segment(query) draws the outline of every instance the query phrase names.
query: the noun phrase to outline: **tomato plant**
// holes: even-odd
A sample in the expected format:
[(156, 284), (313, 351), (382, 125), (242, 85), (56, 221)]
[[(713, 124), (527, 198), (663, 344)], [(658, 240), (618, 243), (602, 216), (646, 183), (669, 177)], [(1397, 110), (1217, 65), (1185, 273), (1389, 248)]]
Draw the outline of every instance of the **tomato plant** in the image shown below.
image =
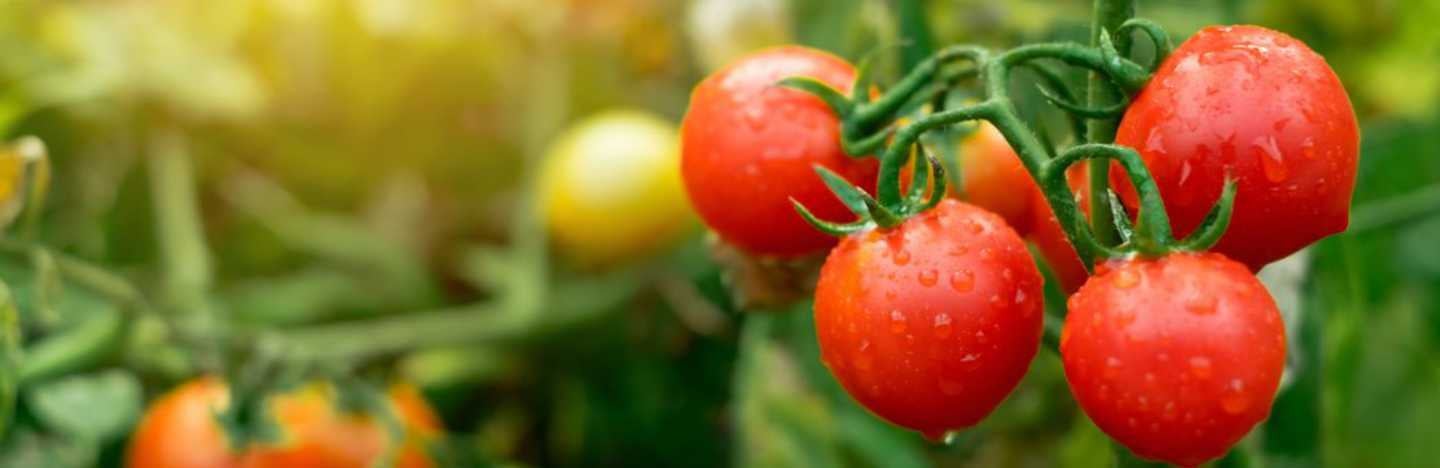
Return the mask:
[(658, 116), (636, 110), (613, 110), (585, 118), (557, 138), (547, 153), (539, 184), (542, 207), (551, 237), (572, 260), (583, 266), (600, 267), (637, 259), (670, 245), (691, 226), (693, 215), (685, 202), (679, 174), (678, 138), (674, 126)]
[[(1254, 26), (1226, 26), (1205, 28), (1180, 45), (1137, 96), (1121, 121), (1115, 141), (1139, 150), (1164, 195), (1168, 211), (1179, 233), (1188, 233), (1201, 223), (1227, 176), (1237, 179), (1238, 193), (1231, 228), (1214, 249), (1256, 269), (1347, 227), (1358, 156), (1358, 125), (1345, 90), (1325, 60), (1301, 42), (1282, 33)], [(1117, 173), (1111, 173), (1129, 206), (1135, 206), (1133, 193)]]
[(853, 397), (881, 417), (937, 440), (945, 431), (973, 426), (992, 411), (1018, 383), (1038, 349), (1042, 318), (1041, 278), (1019, 235), (997, 215), (963, 202), (949, 200), (890, 229), (868, 231), (848, 236), (832, 251), (822, 268), (815, 298), (815, 328), (825, 363)]
[(404, 441), (394, 441), (375, 415), (347, 414), (336, 406), (334, 388), (323, 384), (311, 384), (273, 397), (267, 404), (269, 415), (277, 426), (279, 440), (262, 442), (239, 450), (232, 448), (217, 419), (217, 414), (229, 405), (230, 393), (225, 383), (214, 377), (201, 377), (183, 384), (153, 403), (138, 426), (128, 448), (126, 466), (133, 468), (230, 467), (242, 468), (291, 467), (372, 467), (396, 442), (400, 443), (395, 466), (413, 468), (434, 466), (425, 444), (440, 433), (440, 421), (413, 386), (397, 385), (390, 390), (389, 405), (404, 427)]
[(1285, 366), (1286, 335), (1279, 311), (1266, 289), (1246, 267), (1219, 254), (1174, 253), (1154, 260), (1119, 260), (1108, 264), (1069, 299), (1069, 309), (1060, 343), (1066, 378), (1081, 408), (1106, 433), (1141, 456), (1189, 467), (1220, 457), (1267, 415)]
[(816, 164), (836, 171), (850, 181), (864, 185), (873, 184), (877, 165), (873, 159), (851, 157), (842, 150), (838, 117), (824, 101), (798, 90), (776, 86), (783, 77), (808, 76), (836, 89), (848, 89), (856, 78), (854, 68), (842, 59), (820, 51), (798, 47), (781, 47), (750, 54), (709, 76), (694, 88), (681, 130), (682, 173), (690, 201), (706, 224), (724, 241), (758, 256), (794, 257), (817, 253), (835, 244), (835, 240), (810, 228), (791, 208), (792, 199), (811, 207), (819, 217), (831, 218), (846, 215), (846, 208), (832, 197), (812, 169)]

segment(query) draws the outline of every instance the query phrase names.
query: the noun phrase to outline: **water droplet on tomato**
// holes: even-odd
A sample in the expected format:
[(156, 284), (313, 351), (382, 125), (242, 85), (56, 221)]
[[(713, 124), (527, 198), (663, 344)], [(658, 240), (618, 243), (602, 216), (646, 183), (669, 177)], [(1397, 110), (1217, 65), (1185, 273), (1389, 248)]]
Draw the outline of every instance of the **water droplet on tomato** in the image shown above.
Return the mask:
[(1017, 288), (1015, 295), (1013, 300), (1015, 304), (1023, 304), (1027, 299), (1027, 295), (1023, 288)]
[(903, 249), (896, 251), (893, 257), (893, 262), (897, 265), (904, 265), (909, 263), (911, 259), (911, 253), (907, 250)]
[(1203, 356), (1194, 356), (1189, 359), (1190, 373), (1196, 377), (1202, 379), (1207, 379), (1211, 376), (1212, 370), (1211, 360), (1207, 357)]
[(975, 337), (978, 342), (982, 344), (988, 342), (988, 338), (986, 334), (982, 331), (976, 331)]
[(1186, 305), (1186, 310), (1195, 315), (1210, 315), (1216, 312), (1217, 299), (1213, 296), (1207, 295), (1201, 295), (1191, 299)]
[(948, 338), (952, 331), (951, 319), (949, 315), (944, 313), (942, 313), (935, 316), (934, 323), (934, 329), (935, 333), (938, 338)]
[(1307, 159), (1314, 159), (1316, 156), (1315, 143), (1312, 137), (1306, 137), (1302, 144), (1301, 143), (1302, 156)]
[(1266, 136), (1255, 140), (1252, 145), (1255, 154), (1260, 160), (1265, 177), (1272, 182), (1281, 182), (1289, 177), (1288, 168), (1285, 163), (1282, 154), (1274, 137)]
[(1103, 374), (1105, 378), (1110, 379), (1116, 377), (1121, 366), (1122, 366), (1122, 362), (1115, 356), (1106, 357), (1105, 368)]
[(995, 255), (993, 249), (988, 247), (980, 249), (980, 258), (984, 260), (992, 260)]
[(1116, 273), (1115, 279), (1113, 281), (1114, 286), (1121, 289), (1128, 289), (1137, 285), (1140, 279), (1136, 273), (1130, 270), (1121, 270)]
[(918, 280), (921, 285), (927, 287), (934, 286), (938, 281), (938, 272), (934, 269), (928, 269), (919, 273)]
[(1158, 126), (1156, 127), (1152, 127), (1147, 136), (1144, 151), (1151, 154), (1162, 156), (1166, 155), (1166, 151), (1163, 139), (1163, 135), (1160, 130), (1162, 128)]
[(950, 286), (957, 292), (963, 293), (972, 291), (974, 289), (975, 281), (974, 273), (970, 269), (952, 272), (949, 279)]
[(890, 313), (891, 327), (892, 333), (903, 333), (907, 327), (906, 318), (904, 314), (898, 310), (892, 310)]

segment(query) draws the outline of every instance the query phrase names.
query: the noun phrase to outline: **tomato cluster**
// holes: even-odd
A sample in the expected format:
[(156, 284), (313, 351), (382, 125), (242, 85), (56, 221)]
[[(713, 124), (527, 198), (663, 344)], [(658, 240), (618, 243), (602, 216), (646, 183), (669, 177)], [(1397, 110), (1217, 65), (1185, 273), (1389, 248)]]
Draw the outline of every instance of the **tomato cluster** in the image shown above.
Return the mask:
[[(1059, 347), (1069, 385), (1081, 408), (1107, 434), (1142, 457), (1190, 467), (1219, 457), (1267, 416), (1285, 366), (1286, 335), (1276, 304), (1252, 272), (1346, 227), (1358, 153), (1358, 129), (1345, 90), (1323, 59), (1297, 40), (1269, 29), (1245, 26), (1207, 28), (1194, 35), (1162, 62), (1120, 119), (1117, 143), (1135, 149), (1149, 176), (1113, 168), (1112, 184), (1132, 218), (1142, 204), (1132, 181), (1153, 178), (1159, 202), (1182, 236), (1225, 216), (1231, 226), (1208, 253), (1208, 244), (1162, 241), (1159, 250), (1122, 245), (1105, 251), (1093, 277), (1072, 241), (1079, 226), (1064, 226), (1051, 208), (1056, 198), (1073, 195), (1080, 211), (1088, 211), (1089, 175), (1082, 164), (1065, 173), (1069, 187), (1042, 188), (1000, 131), (985, 123), (961, 145), (961, 186), (931, 210), (888, 209), (873, 159), (844, 154), (840, 138), (849, 123), (823, 95), (775, 85), (784, 78), (803, 75), (842, 91), (855, 80), (853, 68), (833, 56), (794, 46), (752, 54), (709, 77), (696, 88), (682, 131), (682, 173), (693, 205), (719, 238), (757, 256), (795, 256), (822, 250), (834, 243), (806, 227), (801, 218), (838, 219), (853, 211), (861, 219), (843, 231), (832, 225), (816, 225), (845, 235), (826, 257), (815, 293), (815, 323), (823, 360), (850, 395), (881, 418), (932, 437), (979, 423), (1016, 387), (1040, 345), (1044, 319), (1040, 275), (1023, 242), (1031, 240), (1070, 296)], [(843, 179), (869, 193), (834, 188)], [(830, 170), (828, 180), (811, 172), (814, 165)]]
[(388, 403), (403, 427), (404, 440), (394, 440), (375, 415), (347, 413), (337, 406), (333, 386), (316, 383), (271, 398), (266, 407), (270, 418), (278, 428), (279, 440), (262, 442), (243, 448), (233, 448), (216, 417), (231, 404), (229, 387), (218, 378), (202, 377), (183, 384), (158, 400), (149, 408), (130, 441), (125, 466), (132, 468), (182, 468), (205, 467), (248, 468), (311, 467), (357, 468), (377, 465), (393, 447), (397, 448), (394, 467), (423, 468), (436, 466), (426, 445), (441, 434), (440, 420), (414, 387), (398, 384), (391, 389)]

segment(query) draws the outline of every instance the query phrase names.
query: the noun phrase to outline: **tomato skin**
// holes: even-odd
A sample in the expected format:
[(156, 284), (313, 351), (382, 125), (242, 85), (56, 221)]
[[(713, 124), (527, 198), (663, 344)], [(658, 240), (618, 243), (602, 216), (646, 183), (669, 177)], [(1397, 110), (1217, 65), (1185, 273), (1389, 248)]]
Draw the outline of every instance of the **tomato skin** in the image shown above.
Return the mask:
[[(1076, 291), (1084, 284), (1089, 275), (1077, 252), (1071, 244), (1039, 186), (1032, 183), (1029, 200), (1032, 231), (1027, 238), (1034, 244), (1057, 278), (1062, 290), (1068, 294)], [(1088, 214), (1090, 207), (1088, 196), (1088, 166), (1082, 163), (1067, 169), (1067, 182), (1081, 211)]]
[(817, 50), (793, 46), (769, 49), (752, 54), (707, 77), (694, 89), (682, 127), (682, 174), (689, 199), (706, 224), (723, 240), (753, 255), (793, 258), (817, 253), (835, 244), (835, 239), (811, 227), (796, 213), (789, 199), (797, 200), (823, 219), (841, 221), (855, 218), (814, 173), (817, 164), (833, 170), (860, 187), (874, 187), (878, 162), (873, 158), (853, 158), (842, 152), (838, 117), (819, 99), (804, 92), (775, 85), (779, 80), (794, 76), (810, 76), (840, 90), (848, 90), (855, 77), (854, 67), (839, 58)]
[(677, 130), (673, 124), (656, 115), (639, 110), (617, 109), (599, 113), (584, 119), (563, 132), (547, 152), (539, 183), (541, 205), (551, 237), (568, 260), (582, 268), (602, 268), (641, 259), (671, 245), (693, 227), (694, 216), (685, 201), (679, 174), (679, 146)]
[(959, 152), (961, 185), (952, 192), (957, 197), (999, 215), (1019, 233), (1023, 236), (1028, 234), (1033, 227), (1031, 199), (1037, 187), (1018, 156), (996, 127), (987, 122), (982, 122), (976, 132), (962, 140)]
[[(318, 383), (272, 398), (268, 407), (282, 431), (283, 440), (275, 444), (250, 447), (242, 453), (231, 452), (226, 438), (214, 418), (215, 413), (229, 404), (228, 390), (223, 382), (214, 377), (202, 377), (183, 384), (152, 404), (133, 435), (127, 453), (126, 466), (132, 468), (273, 468), (301, 466), (319, 468), (360, 468), (370, 466), (386, 449), (387, 432), (370, 417), (337, 414), (330, 388)], [(439, 434), (441, 427), (438, 418), (414, 388), (406, 385), (396, 385), (390, 390), (391, 403), (406, 427), (406, 444), (396, 462), (396, 467), (421, 468), (435, 466), (421, 445), (425, 439)]]
[(998, 215), (951, 198), (892, 229), (868, 231), (844, 238), (823, 265), (816, 292), (815, 320), (822, 359), (849, 394), (881, 418), (938, 439), (945, 431), (973, 426), (992, 411), (1017, 385), (1038, 350), (1043, 318), (1042, 279), (1019, 236)]
[[(1227, 172), (1237, 178), (1238, 187), (1230, 229), (1213, 249), (1257, 270), (1347, 226), (1357, 164), (1359, 132), (1356, 118), (1341, 82), (1322, 57), (1297, 40), (1279, 32), (1253, 26), (1209, 27), (1195, 34), (1170, 55), (1128, 110), (1117, 131), (1117, 143), (1138, 149), (1157, 182), (1177, 234), (1184, 235), (1196, 228), (1219, 196)], [(1136, 204), (1134, 192), (1117, 165), (1111, 175), (1120, 194), (1132, 211)]]
[(1071, 298), (1060, 345), (1067, 381), (1081, 408), (1104, 432), (1142, 457), (1190, 467), (1220, 457), (1268, 415), (1284, 368), (1286, 347), (1285, 330), (1278, 309), (1266, 289), (1245, 266), (1216, 253), (1177, 253), (1155, 260), (1118, 261), (1107, 264)]

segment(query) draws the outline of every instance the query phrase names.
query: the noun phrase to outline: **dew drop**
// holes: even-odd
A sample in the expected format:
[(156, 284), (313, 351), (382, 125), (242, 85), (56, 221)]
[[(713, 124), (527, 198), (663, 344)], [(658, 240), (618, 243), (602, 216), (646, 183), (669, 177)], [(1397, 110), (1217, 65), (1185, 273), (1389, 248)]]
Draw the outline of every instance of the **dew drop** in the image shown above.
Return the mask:
[(1166, 152), (1162, 134), (1160, 131), (1161, 127), (1157, 126), (1151, 129), (1147, 137), (1144, 150), (1148, 153), (1160, 156), (1164, 156)]
[(1113, 282), (1114, 282), (1115, 287), (1122, 289), (1128, 289), (1137, 285), (1139, 281), (1138, 275), (1134, 272), (1130, 270), (1121, 270), (1116, 273), (1116, 276)]
[(1106, 359), (1105, 363), (1106, 367), (1103, 373), (1105, 378), (1114, 378), (1117, 374), (1122, 364), (1120, 360), (1113, 356), (1111, 356)]
[(1156, 376), (1151, 372), (1146, 372), (1143, 376), (1144, 380), (1148, 383), (1153, 384), (1156, 380)]
[(963, 293), (973, 291), (975, 284), (975, 277), (973, 272), (969, 270), (953, 271), (949, 279), (950, 286), (957, 292)]
[(961, 245), (952, 248), (949, 252), (950, 255), (958, 257), (966, 255), (969, 251), (968, 247)]
[(1002, 277), (1007, 281), (1013, 281), (1014, 275), (1013, 269), (1007, 267), (1007, 268), (1003, 269), (1002, 273)]
[(1244, 394), (1233, 393), (1227, 394), (1220, 399), (1221, 408), (1228, 414), (1239, 414), (1244, 412), (1250, 407), (1250, 399)]
[(892, 333), (903, 333), (907, 327), (906, 318), (904, 314), (898, 310), (892, 310), (890, 313), (891, 327)]
[(901, 249), (896, 252), (893, 257), (893, 262), (897, 265), (904, 265), (909, 263), (911, 259), (911, 255), (908, 250)]
[(1203, 295), (1191, 299), (1186, 305), (1186, 310), (1193, 314), (1202, 316), (1215, 314), (1217, 299), (1213, 296), (1207, 295)]
[(1257, 138), (1252, 144), (1255, 154), (1260, 160), (1265, 177), (1272, 182), (1281, 182), (1289, 177), (1288, 167), (1284, 163), (1283, 157), (1273, 136), (1268, 136), (1263, 138)]
[(995, 256), (993, 249), (988, 247), (980, 249), (980, 258), (984, 260), (992, 260)]
[(978, 342), (982, 344), (988, 342), (988, 338), (986, 334), (982, 331), (976, 331), (975, 336)]
[(967, 220), (966, 229), (972, 234), (979, 234), (983, 231), (983, 227), (977, 222), (973, 220)]
[(1026, 301), (1028, 297), (1023, 288), (1017, 288), (1013, 301), (1016, 304), (1022, 304)]
[(1302, 155), (1305, 159), (1314, 159), (1316, 156), (1315, 143), (1312, 137), (1306, 137), (1301, 145)]
[(918, 280), (921, 285), (927, 287), (934, 286), (938, 280), (938, 272), (933, 269), (928, 269), (919, 273)]
[(935, 316), (934, 323), (934, 327), (935, 335), (939, 338), (948, 338), (952, 332), (951, 318), (948, 314), (942, 313)]
[(1198, 378), (1203, 379), (1207, 379), (1211, 376), (1212, 370), (1211, 360), (1207, 357), (1201, 356), (1194, 356), (1189, 359), (1190, 372)]
[(960, 360), (961, 362), (968, 363), (974, 362), (979, 359), (979, 355), (972, 353), (966, 353)]

